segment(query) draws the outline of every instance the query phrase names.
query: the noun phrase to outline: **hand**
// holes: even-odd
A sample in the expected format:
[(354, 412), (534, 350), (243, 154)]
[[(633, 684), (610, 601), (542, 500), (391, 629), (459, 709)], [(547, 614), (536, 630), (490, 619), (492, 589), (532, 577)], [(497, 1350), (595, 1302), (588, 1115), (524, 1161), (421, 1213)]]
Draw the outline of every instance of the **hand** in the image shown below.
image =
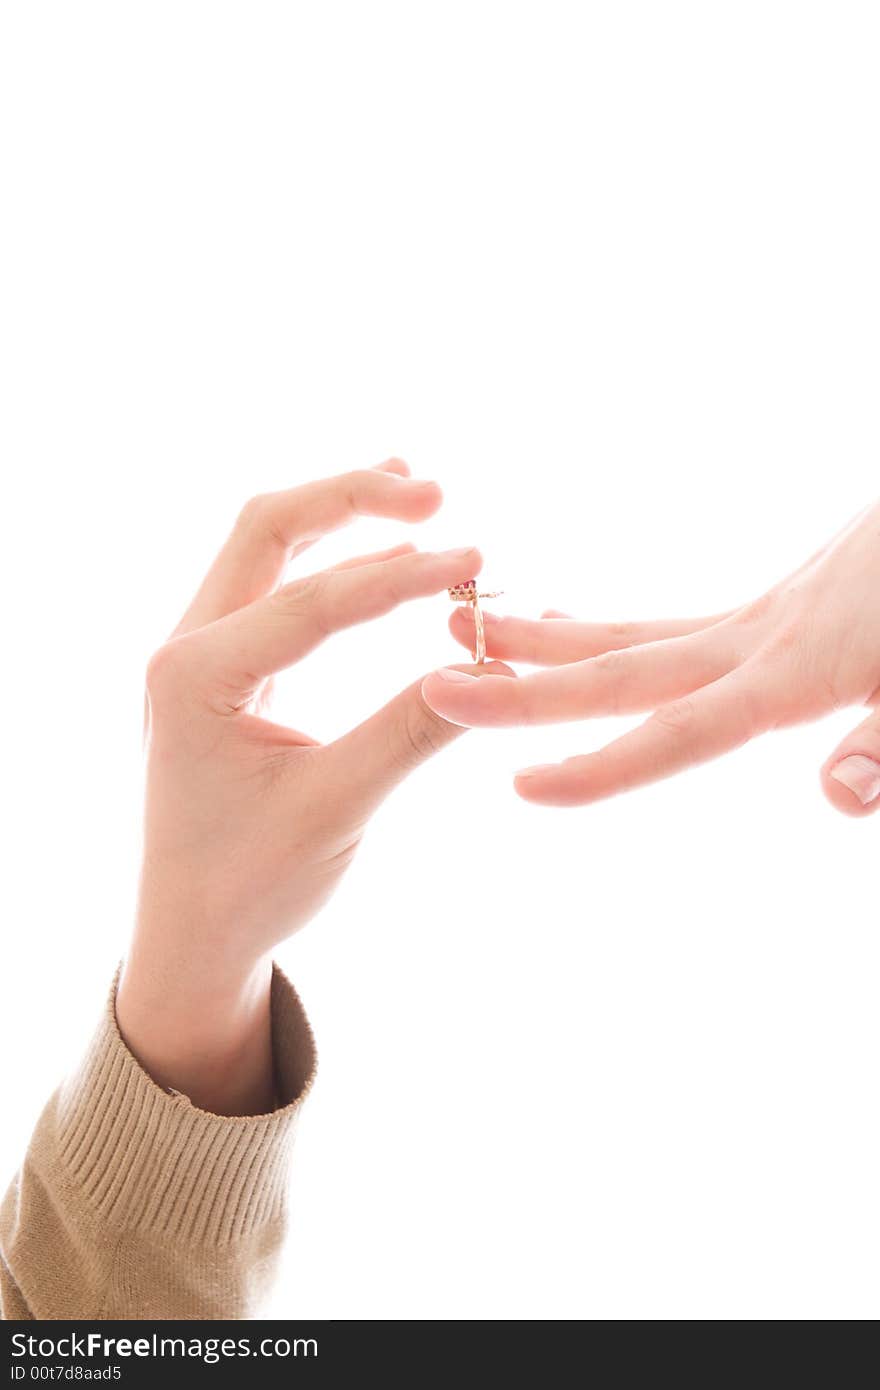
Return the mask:
[(252, 1113), (273, 1108), (269, 996), (272, 948), (313, 916), (334, 890), (378, 804), (401, 779), (460, 732), (426, 707), (417, 683), (360, 725), (327, 746), (256, 714), (273, 673), (301, 660), (329, 634), (386, 613), (406, 600), (438, 593), (478, 572), (482, 561), (474, 548), (423, 554), (406, 544), (279, 587), (289, 560), (320, 537), (363, 513), (420, 522), (436, 511), (442, 499), (437, 484), (410, 480), (405, 464), (395, 460), (376, 468), (257, 498), (248, 503), (173, 637), (153, 657), (148, 668), (148, 753), (143, 867), (135, 934), (117, 994), (117, 1020), (128, 1045), (157, 1082), (184, 1092), (196, 1105), (222, 1113)]
[[(516, 789), (527, 801), (563, 806), (585, 804), (643, 785), (732, 750), (766, 731), (816, 719), (846, 705), (876, 705), (880, 699), (880, 503), (868, 509), (799, 570), (746, 607), (705, 619), (608, 625), (576, 622), (554, 612), (537, 621), (485, 616), (487, 649), (493, 657), (555, 667), (514, 681), (489, 678), (479, 683), (463, 672), (440, 671), (423, 682), (425, 700), (442, 718), (473, 726), (532, 724), (653, 710), (649, 720), (594, 753), (524, 770), (516, 776)], [(841, 743), (822, 768), (822, 787), (834, 807), (850, 815), (866, 815), (880, 806), (880, 714), (876, 710)], [(467, 647), (472, 640), (472, 619), (460, 609), (452, 617), (452, 633)]]

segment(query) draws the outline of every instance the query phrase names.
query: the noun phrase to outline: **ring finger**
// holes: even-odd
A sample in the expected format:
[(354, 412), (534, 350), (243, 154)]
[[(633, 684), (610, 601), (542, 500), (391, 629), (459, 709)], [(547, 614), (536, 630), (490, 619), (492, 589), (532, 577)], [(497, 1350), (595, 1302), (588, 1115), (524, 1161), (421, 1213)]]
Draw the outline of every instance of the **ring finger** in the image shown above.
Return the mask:
[(446, 720), (470, 726), (491, 726), (549, 723), (562, 720), (645, 711), (664, 701), (674, 699), (719, 679), (743, 660), (742, 644), (732, 628), (724, 625), (691, 636), (648, 643), (644, 646), (607, 652), (590, 659), (523, 676), (516, 680), (488, 677), (478, 681), (457, 670), (434, 672), (422, 684), (426, 702)]

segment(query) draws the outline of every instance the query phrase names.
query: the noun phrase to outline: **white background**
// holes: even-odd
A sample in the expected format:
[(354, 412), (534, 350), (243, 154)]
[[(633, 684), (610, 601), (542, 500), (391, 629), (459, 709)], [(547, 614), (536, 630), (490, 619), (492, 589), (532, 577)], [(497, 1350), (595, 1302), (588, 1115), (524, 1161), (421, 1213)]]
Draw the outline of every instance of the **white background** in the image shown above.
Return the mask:
[[(500, 611), (536, 613), (550, 603), (596, 619), (686, 615), (750, 599), (800, 561), (877, 492), (880, 287), (878, 12), (873, 4), (697, 3), (43, 3), (7, 0), (0, 18), (3, 707), (2, 1175), (15, 1170), (37, 1111), (91, 1029), (130, 925), (137, 857), (142, 672), (248, 494), (400, 454), (447, 489), (447, 506), (418, 536), (423, 544), (481, 544)], [(864, 1318), (878, 1315), (878, 821), (847, 822), (822, 801), (817, 768), (859, 711), (775, 737), (676, 781), (576, 812), (529, 808), (511, 790), (515, 768), (598, 745), (615, 722), (470, 735), (416, 776), (382, 812), (338, 898), (280, 957), (305, 996), (323, 1059), (296, 1151), (293, 1230), (272, 1313), (342, 1317)], [(281, 685), (278, 714), (322, 737), (344, 730), (417, 674), (454, 656), (443, 597), (336, 640)], [(401, 527), (370, 521), (323, 547), (328, 561), (399, 539)]]

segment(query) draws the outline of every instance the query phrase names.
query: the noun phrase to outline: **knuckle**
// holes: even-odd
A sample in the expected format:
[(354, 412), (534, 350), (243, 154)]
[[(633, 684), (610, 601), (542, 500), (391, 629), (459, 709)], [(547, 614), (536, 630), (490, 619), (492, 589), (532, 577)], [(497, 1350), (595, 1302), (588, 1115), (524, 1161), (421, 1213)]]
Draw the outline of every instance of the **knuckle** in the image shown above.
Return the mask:
[(272, 597), (275, 604), (285, 618), (308, 619), (310, 623), (317, 625), (323, 630), (326, 624), (327, 596), (328, 582), (323, 573), (300, 578), (280, 588)]
[(389, 565), (383, 569), (376, 582), (377, 594), (381, 599), (384, 606), (388, 608), (396, 607), (403, 602), (406, 595), (405, 588), (401, 581), (400, 573), (393, 565)]
[(366, 495), (376, 479), (379, 475), (373, 474), (368, 470), (355, 470), (341, 475), (339, 482), (344, 494), (347, 505), (351, 513), (356, 514), (363, 504)]
[(530, 681), (517, 679), (505, 679), (503, 686), (497, 686), (494, 707), (486, 711), (486, 724), (502, 726), (517, 725), (528, 725), (543, 722), (545, 718), (541, 689), (532, 685)]
[(406, 710), (401, 719), (397, 731), (398, 760), (404, 768), (415, 767), (437, 753), (446, 741), (443, 736), (444, 726), (440, 719), (425, 707), (418, 708)]
[[(390, 611), (400, 605), (407, 596), (408, 591), (403, 576), (406, 570), (401, 570), (393, 560), (376, 565), (373, 573), (363, 572), (356, 582), (361, 601), (366, 604), (371, 615), (378, 616)], [(403, 557), (404, 561), (410, 557)]]
[(235, 528), (244, 535), (273, 540), (286, 547), (284, 539), (279, 532), (275, 523), (275, 503), (272, 493), (254, 494), (245, 502), (239, 513)]
[[(608, 637), (613, 649), (618, 650), (638, 645), (639, 640), (639, 634), (635, 623), (629, 622), (615, 622), (609, 625)], [(612, 655), (611, 651), (604, 655)]]
[(765, 621), (775, 607), (776, 597), (773, 591), (768, 591), (738, 610), (734, 617), (734, 621), (743, 626), (755, 626)]
[(615, 677), (621, 674), (626, 664), (624, 654), (621, 649), (615, 649), (598, 654), (592, 660), (593, 668), (608, 676)]
[(237, 520), (238, 529), (248, 531), (257, 530), (265, 523), (268, 507), (268, 494), (256, 494), (248, 499), (241, 508)]
[(759, 652), (756, 667), (762, 686), (773, 693), (784, 722), (795, 722), (797, 718), (813, 718), (845, 706), (850, 702), (844, 663), (836, 654), (830, 657), (826, 646), (808, 627), (801, 624), (789, 624), (775, 633)]
[(145, 676), (146, 691), (152, 700), (159, 699), (168, 691), (177, 690), (187, 677), (188, 657), (189, 646), (184, 639), (172, 639), (156, 650), (148, 661)]
[(687, 736), (692, 730), (696, 720), (696, 710), (693, 700), (684, 698), (672, 702), (657, 709), (651, 717), (651, 721), (664, 731), (677, 737)]
[(298, 611), (318, 606), (323, 602), (327, 585), (325, 575), (315, 574), (297, 579), (279, 589), (275, 596), (281, 606)]
[(591, 659), (590, 664), (602, 678), (603, 698), (607, 700), (610, 711), (613, 715), (619, 712), (627, 690), (627, 678), (631, 677), (633, 668), (629, 652), (623, 648), (602, 653)]
[(360, 490), (372, 486), (378, 479), (380, 483), (387, 475), (381, 474), (369, 469), (355, 469), (344, 475), (344, 480), (349, 487)]
[(802, 639), (800, 630), (795, 624), (788, 624), (777, 630), (763, 648), (764, 658), (787, 660), (797, 655), (801, 646)]

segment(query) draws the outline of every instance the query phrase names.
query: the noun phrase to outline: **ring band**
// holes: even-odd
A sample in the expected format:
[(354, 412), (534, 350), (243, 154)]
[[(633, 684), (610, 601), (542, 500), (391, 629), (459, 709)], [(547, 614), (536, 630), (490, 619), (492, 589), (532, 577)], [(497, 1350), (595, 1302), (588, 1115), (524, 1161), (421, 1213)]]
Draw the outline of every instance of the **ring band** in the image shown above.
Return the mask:
[(474, 659), (476, 664), (484, 664), (486, 659), (486, 645), (484, 620), (479, 601), (482, 598), (494, 598), (499, 596), (501, 591), (477, 593), (476, 580), (470, 580), (449, 588), (448, 593), (453, 602), (461, 604), (468, 604), (472, 607), (474, 619), (475, 641)]

